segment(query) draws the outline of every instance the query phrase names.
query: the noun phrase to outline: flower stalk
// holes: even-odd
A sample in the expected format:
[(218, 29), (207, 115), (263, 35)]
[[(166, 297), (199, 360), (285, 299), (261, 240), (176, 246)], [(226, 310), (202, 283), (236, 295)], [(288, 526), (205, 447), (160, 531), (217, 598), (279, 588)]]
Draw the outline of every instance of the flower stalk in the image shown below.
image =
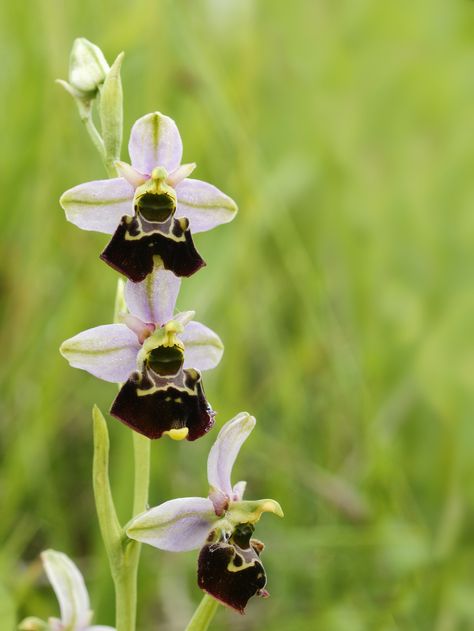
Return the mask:
[(185, 631), (206, 631), (212, 621), (219, 606), (219, 602), (207, 594), (204, 594), (203, 598), (194, 613), (190, 621), (187, 626)]

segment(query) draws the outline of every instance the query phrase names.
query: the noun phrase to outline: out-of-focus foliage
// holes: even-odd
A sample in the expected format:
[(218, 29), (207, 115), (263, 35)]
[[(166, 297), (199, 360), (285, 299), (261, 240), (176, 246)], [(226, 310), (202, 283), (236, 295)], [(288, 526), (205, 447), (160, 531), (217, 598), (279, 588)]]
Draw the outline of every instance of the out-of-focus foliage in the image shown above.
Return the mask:
[[(256, 534), (268, 544), (264, 557), (272, 599), (252, 603), (245, 618), (220, 610), (214, 629), (301, 631), (436, 630), (474, 629), (474, 436), (473, 399), (474, 349), (474, 4), (468, 1), (262, 0), (6, 1), (0, 5), (1, 106), (0, 111), (0, 180), (2, 195), (0, 290), (1, 360), (0, 613), (2, 630), (10, 631), (14, 603), (17, 617), (54, 615), (57, 605), (42, 577), (37, 553), (49, 546), (73, 556), (86, 575), (99, 621), (113, 624), (112, 589), (95, 515), (91, 490), (91, 406), (95, 401), (106, 411), (116, 389), (68, 366), (56, 350), (62, 340), (87, 327), (110, 322), (117, 275), (97, 259), (106, 237), (81, 231), (66, 222), (57, 200), (66, 187), (106, 176), (69, 97), (53, 80), (67, 75), (68, 54), (74, 37), (85, 36), (102, 47), (110, 63), (122, 49), (126, 132), (139, 116), (157, 108), (176, 119), (185, 143), (184, 161), (198, 161), (196, 176), (214, 183), (238, 200), (241, 213), (233, 223), (196, 238), (209, 266), (185, 283), (178, 304), (220, 333), (227, 347), (222, 365), (205, 379), (207, 394), (218, 413), (218, 426), (243, 408), (255, 415), (259, 422), (237, 465), (236, 479), (247, 478), (252, 497), (276, 497), (285, 509), (285, 520), (263, 518)], [(145, 549), (140, 577), (139, 630), (182, 629), (199, 597), (195, 579), (196, 554), (173, 555)], [(206, 492), (205, 459), (215, 433), (191, 445), (162, 440), (152, 444), (152, 503)], [(113, 481), (122, 520), (129, 519), (132, 467), (130, 431), (111, 418)]]

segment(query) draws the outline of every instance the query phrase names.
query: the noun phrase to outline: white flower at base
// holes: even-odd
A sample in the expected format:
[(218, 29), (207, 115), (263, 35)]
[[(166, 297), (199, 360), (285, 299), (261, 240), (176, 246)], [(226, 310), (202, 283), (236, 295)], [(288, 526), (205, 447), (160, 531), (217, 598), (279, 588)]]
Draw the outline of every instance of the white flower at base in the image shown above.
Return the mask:
[(45, 622), (37, 618), (26, 618), (19, 626), (19, 631), (115, 631), (114, 627), (99, 625), (90, 625), (93, 613), (90, 607), (89, 596), (82, 575), (77, 567), (65, 554), (50, 549), (42, 553), (41, 557), (45, 571), (58, 599), (60, 610), (60, 618), (50, 618)]

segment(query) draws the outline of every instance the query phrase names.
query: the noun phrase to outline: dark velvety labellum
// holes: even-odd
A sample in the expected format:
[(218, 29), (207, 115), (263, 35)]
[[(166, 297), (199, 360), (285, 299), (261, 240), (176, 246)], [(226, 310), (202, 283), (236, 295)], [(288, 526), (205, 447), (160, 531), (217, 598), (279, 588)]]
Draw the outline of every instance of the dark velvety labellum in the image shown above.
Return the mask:
[(163, 379), (155, 379), (151, 370), (144, 375), (134, 373), (121, 388), (112, 405), (111, 414), (136, 431), (152, 439), (160, 438), (165, 431), (186, 427), (190, 430), (186, 439), (192, 442), (209, 431), (214, 423), (214, 413), (206, 400), (199, 372), (192, 370), (182, 370), (177, 378), (169, 380)]
[(257, 552), (251, 545), (248, 549), (243, 549), (238, 546), (223, 542), (207, 543), (201, 550), (198, 563), (198, 583), (199, 587), (223, 603), (243, 614), (248, 601), (252, 596), (257, 595), (263, 590), (266, 584), (266, 574)]
[(111, 240), (100, 256), (102, 260), (134, 282), (139, 282), (143, 280), (152, 272), (154, 265), (154, 256), (158, 255), (162, 259), (164, 268), (171, 271), (177, 276), (190, 276), (200, 269), (205, 263), (195, 248), (189, 228), (183, 228), (183, 222), (172, 218), (161, 228), (157, 228), (158, 224), (146, 221), (142, 218), (123, 217)]

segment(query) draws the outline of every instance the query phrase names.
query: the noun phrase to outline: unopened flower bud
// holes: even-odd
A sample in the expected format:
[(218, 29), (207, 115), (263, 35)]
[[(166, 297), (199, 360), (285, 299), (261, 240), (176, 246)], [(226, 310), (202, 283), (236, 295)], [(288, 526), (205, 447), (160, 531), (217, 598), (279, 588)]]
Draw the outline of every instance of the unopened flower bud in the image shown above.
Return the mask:
[(21, 622), (18, 627), (19, 631), (47, 631), (49, 627), (46, 622), (45, 622), (40, 619), (32, 617), (29, 617)]
[(94, 97), (98, 89), (104, 82), (110, 68), (102, 52), (98, 47), (88, 40), (84, 38), (77, 38), (74, 42), (72, 49), (70, 58), (69, 77), (69, 84), (79, 93), (84, 97)]

